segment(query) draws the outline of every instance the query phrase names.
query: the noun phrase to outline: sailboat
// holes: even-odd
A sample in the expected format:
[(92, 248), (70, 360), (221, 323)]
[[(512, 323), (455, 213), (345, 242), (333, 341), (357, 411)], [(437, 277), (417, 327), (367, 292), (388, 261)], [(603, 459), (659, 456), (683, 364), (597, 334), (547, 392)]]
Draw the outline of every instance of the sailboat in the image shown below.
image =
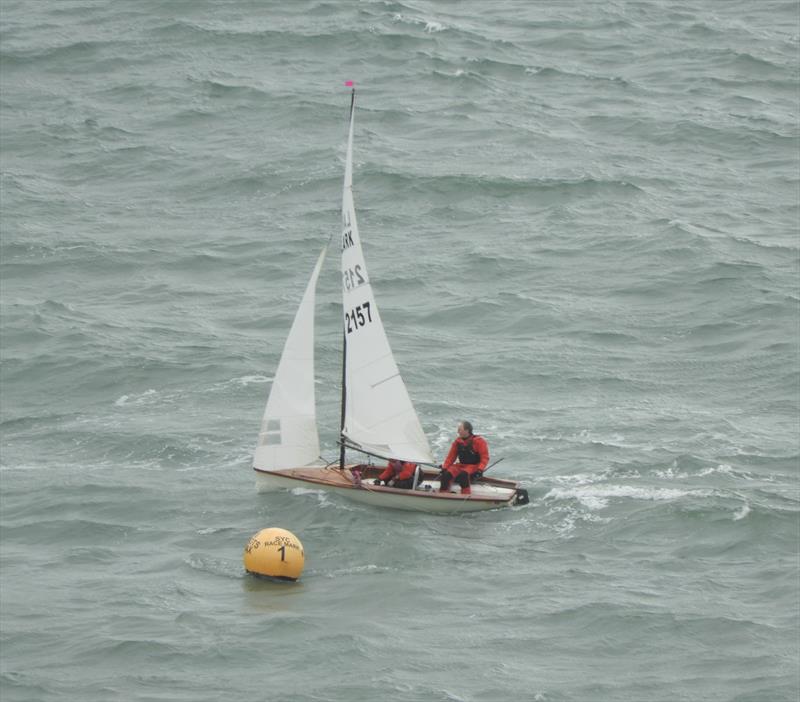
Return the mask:
[[(316, 284), (326, 255), (327, 244), (320, 253), (291, 326), (266, 404), (253, 461), (258, 491), (303, 487), (327, 491), (372, 506), (435, 513), (465, 513), (528, 503), (527, 492), (513, 481), (485, 477), (471, 485), (471, 494), (439, 490), (438, 471), (425, 435), (390, 348), (365, 262), (357, 223), (352, 190), (355, 88), (351, 95), (342, 205), (341, 268), (343, 291), (343, 331), (341, 417), (338, 462), (324, 464), (321, 459), (316, 414), (314, 375), (314, 320)], [(373, 484), (383, 468), (369, 463), (346, 463), (347, 449), (378, 459), (395, 459), (418, 464), (412, 490)]]

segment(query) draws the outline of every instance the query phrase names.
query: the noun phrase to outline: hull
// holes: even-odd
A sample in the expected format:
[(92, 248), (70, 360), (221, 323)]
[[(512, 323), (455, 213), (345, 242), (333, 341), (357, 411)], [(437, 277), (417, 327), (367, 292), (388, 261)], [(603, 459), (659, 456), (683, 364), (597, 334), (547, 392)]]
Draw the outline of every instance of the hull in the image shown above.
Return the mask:
[(420, 487), (414, 490), (408, 490), (372, 485), (371, 481), (378, 475), (379, 470), (371, 466), (358, 466), (362, 473), (361, 485), (357, 484), (352, 470), (357, 466), (347, 466), (342, 472), (337, 468), (319, 466), (271, 471), (255, 468), (257, 489), (261, 492), (302, 487), (322, 490), (340, 495), (350, 500), (375, 507), (443, 514), (467, 513), (508, 507), (527, 503), (527, 493), (514, 482), (486, 478), (472, 486), (472, 494), (442, 493), (437, 492), (439, 484), (429, 473), (425, 475)]

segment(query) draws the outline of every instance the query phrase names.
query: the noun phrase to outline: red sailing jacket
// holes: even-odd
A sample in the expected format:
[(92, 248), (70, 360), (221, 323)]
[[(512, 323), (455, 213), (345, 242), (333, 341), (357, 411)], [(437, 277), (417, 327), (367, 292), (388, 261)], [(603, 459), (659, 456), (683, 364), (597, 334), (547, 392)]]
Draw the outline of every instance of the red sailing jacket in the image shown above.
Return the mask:
[[(472, 435), (466, 439), (457, 438), (453, 443), (443, 465), (443, 469), (448, 470), (452, 468), (466, 471), (470, 474), (484, 470), (489, 461), (489, 453), (487, 443), (483, 437), (478, 435)], [(458, 457), (460, 462), (455, 463)]]
[(379, 477), (380, 480), (387, 481), (391, 479), (402, 480), (406, 480), (413, 477), (417, 464), (410, 462), (403, 462), (395, 460), (390, 460), (387, 468), (383, 471)]

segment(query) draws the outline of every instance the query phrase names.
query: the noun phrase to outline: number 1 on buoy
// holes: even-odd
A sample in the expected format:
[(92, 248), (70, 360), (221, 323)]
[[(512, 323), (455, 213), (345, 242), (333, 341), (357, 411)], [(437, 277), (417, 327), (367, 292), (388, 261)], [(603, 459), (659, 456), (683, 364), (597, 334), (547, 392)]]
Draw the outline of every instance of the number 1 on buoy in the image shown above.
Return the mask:
[(244, 550), (243, 558), (245, 570), (251, 574), (284, 580), (296, 581), (302, 572), (304, 565), (304, 550), (302, 545), (295, 535), (285, 529), (275, 528), (267, 528), (260, 531), (251, 538)]

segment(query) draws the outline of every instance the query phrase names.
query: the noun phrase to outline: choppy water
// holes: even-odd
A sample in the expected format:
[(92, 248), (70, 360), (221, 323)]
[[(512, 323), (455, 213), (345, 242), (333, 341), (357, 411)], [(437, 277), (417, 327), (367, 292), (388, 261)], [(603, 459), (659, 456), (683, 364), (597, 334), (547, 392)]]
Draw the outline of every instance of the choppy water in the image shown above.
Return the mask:
[[(1, 1), (0, 48), (2, 204), (2, 650), (2, 700), (96, 700), (796, 700), (800, 683), (799, 529), (798, 41), (800, 13), (796, 1), (512, 2), (209, 2)], [(256, 495), (249, 462), (269, 384), (294, 310), (320, 247), (338, 225), (348, 95), (343, 80), (359, 86), (356, 144), (356, 200), (371, 275), (398, 362), (436, 452), (443, 453), (459, 418), (471, 418), (502, 462), (495, 471), (525, 482), (535, 498), (527, 509), (452, 518), (375, 511), (314, 493)], [(338, 407), (339, 284), (334, 255), (320, 280), (318, 386), (324, 452), (333, 456)], [(291, 529), (306, 546), (306, 572), (294, 587), (246, 578), (240, 556), (249, 536), (267, 525)]]

